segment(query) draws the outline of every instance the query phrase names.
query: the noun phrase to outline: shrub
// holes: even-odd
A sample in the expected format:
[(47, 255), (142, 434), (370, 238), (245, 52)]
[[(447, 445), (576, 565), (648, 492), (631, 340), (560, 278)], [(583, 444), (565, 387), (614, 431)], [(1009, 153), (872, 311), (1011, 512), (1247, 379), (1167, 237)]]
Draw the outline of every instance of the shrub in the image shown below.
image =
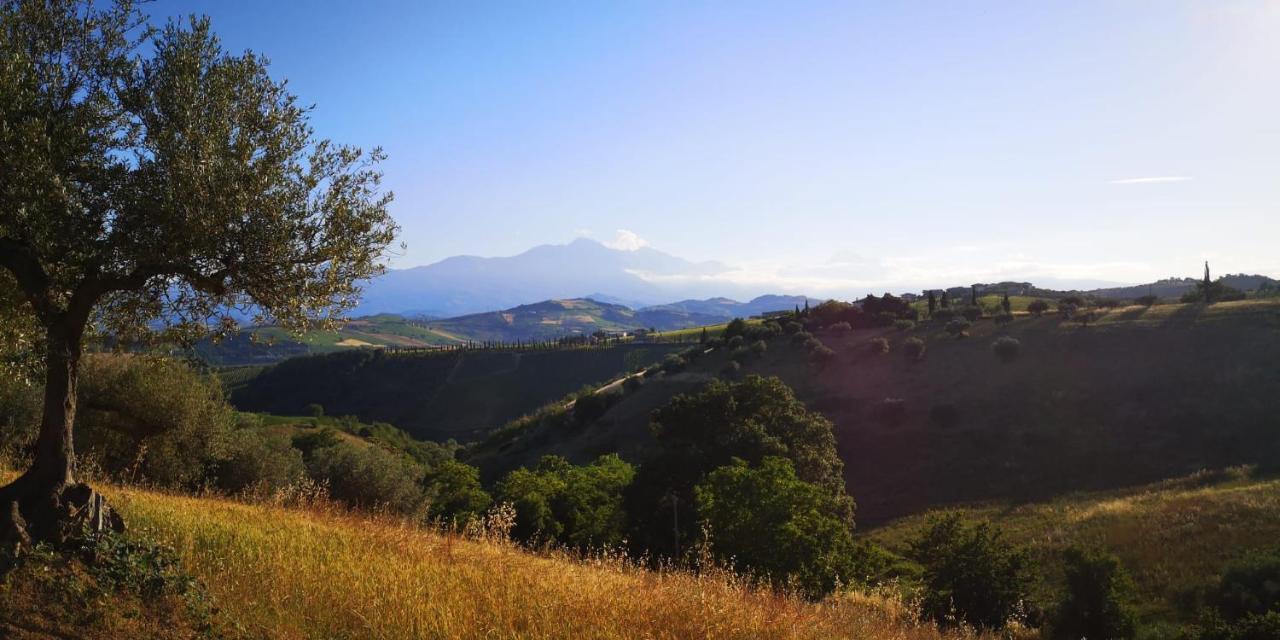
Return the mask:
[(721, 335), (724, 339), (729, 340), (742, 335), (746, 329), (746, 322), (740, 318), (733, 318), (726, 326)]
[(815, 338), (811, 333), (804, 331), (803, 330), (792, 335), (791, 341), (793, 345), (802, 346)]
[(735, 360), (730, 360), (721, 370), (720, 372), (722, 376), (732, 379), (736, 379), (741, 373), (741, 364)]
[(759, 355), (763, 355), (767, 350), (767, 343), (763, 340), (758, 340), (753, 343), (749, 347), (752, 353)]
[(809, 354), (811, 362), (820, 367), (827, 366), (835, 357), (835, 352), (831, 349), (820, 343), (809, 350)]
[(973, 306), (968, 306), (961, 311), (961, 315), (970, 322), (974, 322), (978, 320), (982, 317), (982, 311), (979, 307)]
[(624, 492), (635, 477), (635, 468), (612, 453), (599, 458), (590, 465), (576, 467), (560, 456), (544, 456), (533, 470), (522, 468), (511, 472), (496, 486), (497, 501), (511, 504), (516, 512), (516, 523), (513, 533), (517, 539), (527, 542), (555, 541), (581, 549), (603, 546), (613, 546), (621, 543), (625, 529)]
[(870, 317), (874, 326), (883, 327), (891, 326), (899, 319), (899, 315), (897, 313), (889, 311), (882, 311), (872, 314)]
[(323, 406), (317, 403), (312, 403), (304, 406), (304, 415), (316, 418), (323, 417), (324, 415), (324, 410)]
[(730, 360), (740, 363), (750, 361), (755, 355), (753, 351), (745, 346), (741, 346), (733, 350), (730, 354)]
[(1039, 317), (1049, 310), (1050, 306), (1046, 301), (1037, 299), (1028, 304), (1028, 312), (1035, 316)]
[(231, 494), (251, 492), (269, 493), (297, 484), (307, 476), (301, 452), (292, 446), (290, 440), (282, 434), (265, 434), (254, 428), (241, 428), (229, 434), (227, 455), (215, 465), (214, 479), (216, 488)]
[(966, 336), (970, 326), (970, 322), (962, 318), (954, 318), (949, 322), (948, 322), (945, 328), (949, 334), (958, 339)]
[(664, 359), (662, 365), (662, 370), (668, 374), (674, 374), (684, 370), (687, 365), (687, 360), (676, 354), (668, 354)]
[(340, 441), (339, 432), (331, 427), (308, 429), (295, 434), (291, 440), (292, 446), (306, 456), (319, 449), (337, 445)]
[(869, 340), (867, 348), (868, 353), (875, 355), (883, 355), (889, 353), (890, 349), (889, 341), (883, 337), (877, 337)]
[(803, 327), (800, 323), (793, 321), (788, 321), (784, 326), (784, 333), (789, 334), (795, 334), (803, 331)]
[(981, 629), (1000, 629), (1017, 614), (1027, 599), (1029, 581), (1025, 570), (1028, 562), (1026, 552), (1003, 544), (1001, 532), (985, 522), (975, 525), (964, 525), (958, 513), (931, 517), (927, 529), (910, 546), (909, 556), (921, 565), (925, 592), (921, 601), (921, 613), (939, 624), (963, 623)]
[(1267, 552), (1256, 552), (1228, 566), (1222, 575), (1212, 601), (1223, 618), (1229, 621), (1235, 621), (1252, 614), (1263, 614), (1269, 611), (1280, 611), (1280, 549)]
[(619, 399), (616, 393), (601, 393), (593, 391), (588, 391), (579, 395), (574, 399), (573, 414), (577, 426), (582, 426), (594, 422), (604, 415), (611, 406)]
[(447, 459), (439, 463), (429, 470), (424, 477), (428, 502), (427, 514), (429, 518), (438, 519), (456, 527), (460, 526), (483, 516), (493, 500), (481, 486), (478, 469), (453, 459)]
[(909, 331), (915, 328), (915, 322), (907, 319), (898, 319), (893, 324), (894, 328), (899, 331)]
[(714, 556), (724, 562), (731, 562), (737, 570), (771, 581), (777, 586), (796, 585), (809, 597), (818, 598), (830, 593), (841, 581), (848, 581), (856, 572), (852, 564), (855, 546), (849, 524), (837, 516), (850, 498), (834, 495), (822, 487), (799, 480), (791, 460), (768, 455), (755, 469), (739, 458), (711, 472), (696, 488), (697, 511), (700, 521), (705, 522), (711, 533), (710, 547)]
[(1054, 612), (1053, 637), (1071, 640), (1082, 638), (1103, 638), (1113, 640), (1123, 640), (1134, 637), (1136, 615), (1129, 603), (1134, 587), (1132, 582), (1118, 558), (1111, 554), (1100, 551), (1071, 546), (1064, 553), (1066, 586), (1063, 598)]
[(926, 351), (926, 344), (922, 339), (913, 336), (905, 339), (900, 347), (907, 361), (915, 362), (923, 359)]
[(1153, 295), (1143, 295), (1135, 298), (1134, 303), (1145, 307), (1154, 306), (1158, 301), (1157, 297)]
[(949, 308), (938, 308), (931, 316), (932, 319), (941, 322), (946, 322), (955, 317), (955, 312)]
[(727, 343), (726, 343), (729, 348), (735, 348), (743, 346), (745, 342), (745, 337), (741, 335), (737, 335), (728, 339)]
[(950, 428), (956, 426), (960, 420), (960, 414), (959, 409), (953, 404), (947, 403), (935, 404), (930, 408), (929, 417), (931, 423), (936, 426), (942, 428)]
[(1007, 363), (1011, 362), (1017, 358), (1020, 352), (1020, 341), (1009, 336), (1001, 336), (991, 343), (991, 347), (993, 354), (1003, 362)]
[(1014, 321), (1014, 316), (1011, 314), (1003, 314), (996, 315), (993, 319), (996, 324), (1002, 326), (1006, 325)]
[(235, 425), (235, 411), (227, 404), (222, 388), (217, 379), (200, 374), (181, 361), (146, 356), (98, 354), (84, 359), (78, 394), (80, 403), (74, 427), (77, 443), (87, 455), (95, 458), (110, 475), (123, 479), (142, 480), (168, 487), (196, 488), (204, 483), (216, 462), (225, 456), (227, 440)]
[(327, 485), (331, 497), (353, 508), (368, 509), (385, 508), (406, 515), (417, 514), (424, 505), (425, 495), (420, 482), (423, 476), (423, 468), (402, 455), (392, 453), (376, 445), (363, 446), (349, 443), (343, 443), (314, 451), (306, 459), (307, 472), (313, 480)]
[(850, 332), (852, 329), (851, 325), (846, 321), (842, 321), (829, 325), (827, 328), (828, 331), (835, 334), (844, 334)]

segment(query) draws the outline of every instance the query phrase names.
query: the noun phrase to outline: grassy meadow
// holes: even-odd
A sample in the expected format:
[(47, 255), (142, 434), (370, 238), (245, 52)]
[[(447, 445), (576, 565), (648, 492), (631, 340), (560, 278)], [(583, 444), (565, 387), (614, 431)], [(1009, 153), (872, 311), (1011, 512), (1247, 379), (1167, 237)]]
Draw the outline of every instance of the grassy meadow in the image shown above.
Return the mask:
[(438, 533), (390, 519), (351, 515), (324, 508), (307, 510), (245, 504), (221, 499), (184, 497), (131, 488), (107, 487), (106, 492), (136, 532), (174, 548), (186, 569), (203, 582), (220, 613), (214, 624), (231, 637), (310, 638), (850, 638), (913, 640), (974, 637), (962, 632), (943, 633), (912, 621), (911, 611), (899, 602), (870, 595), (846, 595), (815, 603), (755, 588), (723, 572), (646, 571), (617, 558), (580, 559), (554, 553), (530, 554), (507, 543)]

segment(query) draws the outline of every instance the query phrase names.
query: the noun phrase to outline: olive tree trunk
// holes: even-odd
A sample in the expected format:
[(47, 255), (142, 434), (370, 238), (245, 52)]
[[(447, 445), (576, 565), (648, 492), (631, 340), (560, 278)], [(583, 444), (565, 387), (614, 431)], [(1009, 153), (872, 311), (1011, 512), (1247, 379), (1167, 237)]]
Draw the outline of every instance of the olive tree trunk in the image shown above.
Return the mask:
[(47, 327), (47, 357), (42, 418), (30, 468), (10, 484), (0, 489), (0, 549), (14, 550), (41, 540), (58, 544), (86, 530), (96, 532), (108, 528), (121, 531), (123, 522), (106, 505), (103, 497), (86, 484), (76, 483), (73, 432), (76, 408), (76, 395), (84, 324), (68, 323), (64, 320)]

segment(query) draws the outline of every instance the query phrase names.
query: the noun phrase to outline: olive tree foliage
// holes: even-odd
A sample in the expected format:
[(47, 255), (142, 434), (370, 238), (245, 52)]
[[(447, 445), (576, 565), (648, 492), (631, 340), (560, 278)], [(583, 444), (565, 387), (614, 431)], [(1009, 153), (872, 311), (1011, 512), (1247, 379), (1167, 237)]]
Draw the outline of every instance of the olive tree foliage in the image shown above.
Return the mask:
[(33, 465), (13, 484), (0, 490), (0, 506), (15, 504), (37, 537), (55, 537), (65, 490), (75, 485), (72, 431), (80, 354), (87, 330), (135, 340), (165, 326), (185, 337), (232, 326), (230, 311), (238, 308), (296, 329), (335, 322), (356, 300), (359, 281), (378, 274), (397, 229), (387, 210), (392, 196), (381, 189), (380, 150), (367, 153), (317, 138), (308, 123), (308, 109), (268, 74), (266, 60), (252, 53), (225, 53), (205, 18), (153, 28), (130, 0), (98, 3), (70, 0), (0, 0), (0, 272), (8, 274), (23, 303), (17, 308), (37, 324), (44, 355), (44, 407)]

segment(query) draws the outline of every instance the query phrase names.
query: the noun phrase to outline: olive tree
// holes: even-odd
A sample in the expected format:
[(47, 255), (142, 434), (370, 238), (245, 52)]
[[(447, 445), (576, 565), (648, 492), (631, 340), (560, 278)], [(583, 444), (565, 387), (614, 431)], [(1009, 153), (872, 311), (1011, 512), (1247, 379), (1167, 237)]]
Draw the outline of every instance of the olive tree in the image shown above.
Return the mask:
[(0, 0), (0, 267), (20, 293), (21, 309), (39, 328), (44, 375), (43, 409), (32, 466), (0, 492), (0, 535), (11, 541), (63, 539), (73, 525), (121, 526), (99, 495), (77, 480), (72, 431), (76, 409), (76, 388), (83, 341), (93, 331), (131, 340), (167, 327), (185, 336), (234, 328), (233, 310), (298, 329), (334, 322), (355, 303), (359, 282), (379, 273), (397, 229), (387, 210), (392, 197), (381, 189), (380, 150), (367, 153), (317, 138), (309, 125), (309, 110), (268, 74), (266, 61), (253, 53), (225, 53), (205, 18), (153, 28), (130, 0), (92, 3), (82, 0)]

